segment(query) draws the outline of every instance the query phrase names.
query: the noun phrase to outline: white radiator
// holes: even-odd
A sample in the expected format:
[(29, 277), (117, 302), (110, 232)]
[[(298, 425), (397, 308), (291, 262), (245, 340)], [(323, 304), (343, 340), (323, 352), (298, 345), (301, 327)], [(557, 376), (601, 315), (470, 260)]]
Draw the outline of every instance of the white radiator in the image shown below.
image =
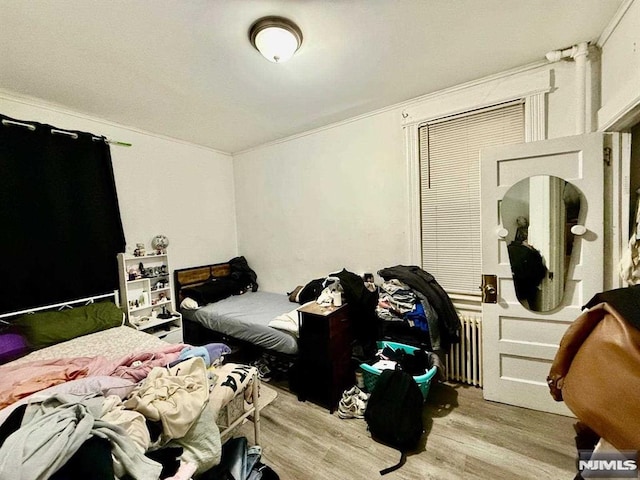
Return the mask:
[(446, 364), (447, 380), (465, 383), (476, 386), (482, 387), (483, 383), (482, 366), (482, 318), (477, 314), (470, 312), (462, 312), (458, 312), (461, 322), (460, 343), (452, 345), (449, 352), (446, 356)]

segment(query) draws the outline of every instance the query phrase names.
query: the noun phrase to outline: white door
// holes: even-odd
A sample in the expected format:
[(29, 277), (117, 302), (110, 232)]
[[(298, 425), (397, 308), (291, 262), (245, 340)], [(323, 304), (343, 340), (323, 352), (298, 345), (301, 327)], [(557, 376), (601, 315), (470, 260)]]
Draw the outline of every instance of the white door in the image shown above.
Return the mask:
[[(497, 303), (483, 303), (483, 351), (484, 399), (550, 412), (571, 415), (563, 402), (555, 402), (550, 396), (546, 379), (560, 341), (569, 324), (580, 315), (582, 306), (603, 289), (603, 134), (595, 133), (515, 145), (485, 148), (481, 152), (482, 273), (497, 276)], [(505, 210), (502, 200), (513, 185), (532, 176), (537, 179), (553, 176), (567, 181), (582, 193), (578, 223), (586, 227), (586, 233), (574, 238), (570, 260), (564, 273), (566, 285), (558, 306), (548, 311), (532, 311), (521, 304), (516, 295), (507, 246), (514, 236), (514, 222), (506, 222), (501, 216), (501, 210)], [(550, 206), (548, 201), (530, 205), (531, 216), (536, 219), (554, 217), (554, 211), (564, 207), (552, 199)], [(552, 236), (558, 237), (558, 228), (565, 228), (565, 222), (550, 222)], [(558, 272), (555, 276), (546, 274), (545, 281), (556, 279), (564, 274)], [(549, 252), (549, 245), (541, 247), (544, 252)], [(530, 191), (539, 191), (539, 186), (532, 186)]]

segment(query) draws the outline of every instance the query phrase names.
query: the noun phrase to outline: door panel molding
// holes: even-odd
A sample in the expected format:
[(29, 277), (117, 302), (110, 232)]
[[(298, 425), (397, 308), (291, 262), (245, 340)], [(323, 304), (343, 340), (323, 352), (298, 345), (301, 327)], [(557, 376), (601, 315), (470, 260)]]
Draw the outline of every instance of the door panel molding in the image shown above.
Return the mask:
[[(582, 306), (595, 294), (603, 290), (603, 236), (603, 135), (599, 133), (581, 135), (484, 149), (481, 153), (481, 185), (483, 242), (482, 249), (483, 274), (495, 274), (498, 278), (498, 302), (494, 304), (483, 304), (484, 399), (550, 412), (571, 415), (565, 404), (554, 401), (549, 393), (546, 378), (560, 341), (567, 327), (580, 315)], [(576, 238), (567, 275), (564, 297), (558, 307), (548, 312), (533, 312), (524, 307), (516, 297), (507, 250), (507, 241), (495, 234), (497, 228), (503, 227), (498, 205), (513, 184), (536, 175), (549, 175), (561, 178), (573, 184), (583, 195), (578, 223), (587, 227), (587, 234)]]

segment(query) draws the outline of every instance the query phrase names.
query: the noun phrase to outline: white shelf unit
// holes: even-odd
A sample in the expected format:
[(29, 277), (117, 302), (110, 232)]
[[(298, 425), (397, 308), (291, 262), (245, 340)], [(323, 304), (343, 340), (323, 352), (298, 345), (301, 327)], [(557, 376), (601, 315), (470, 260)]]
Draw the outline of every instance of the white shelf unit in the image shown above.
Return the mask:
[[(170, 343), (182, 343), (183, 339), (181, 314), (176, 311), (173, 297), (172, 282), (167, 254), (150, 254), (142, 256), (136, 256), (123, 253), (118, 253), (118, 260), (121, 303), (126, 310), (127, 318), (129, 325), (137, 329), (154, 335)], [(172, 316), (168, 318), (161, 318), (164, 311)]]

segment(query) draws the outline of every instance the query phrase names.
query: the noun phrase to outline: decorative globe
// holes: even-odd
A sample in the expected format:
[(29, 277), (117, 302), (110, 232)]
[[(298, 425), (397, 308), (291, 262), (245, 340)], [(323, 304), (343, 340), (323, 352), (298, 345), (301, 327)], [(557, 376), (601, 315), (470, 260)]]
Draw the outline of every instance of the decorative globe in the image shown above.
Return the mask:
[(157, 252), (165, 254), (167, 246), (168, 248), (169, 242), (168, 238), (164, 235), (156, 235), (152, 240), (152, 246)]

